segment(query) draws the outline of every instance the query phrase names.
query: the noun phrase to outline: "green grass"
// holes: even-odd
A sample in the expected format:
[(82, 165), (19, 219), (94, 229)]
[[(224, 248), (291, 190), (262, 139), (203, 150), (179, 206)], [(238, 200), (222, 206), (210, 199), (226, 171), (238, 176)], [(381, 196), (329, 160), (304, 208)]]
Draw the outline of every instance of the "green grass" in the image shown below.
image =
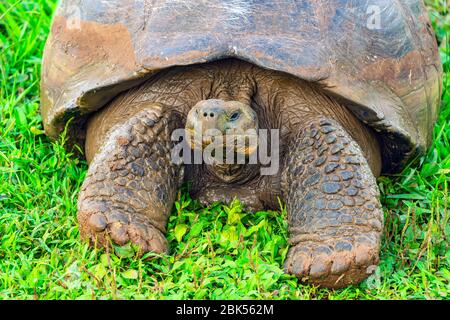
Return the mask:
[(334, 291), (301, 285), (296, 279), (283, 273), (282, 266), (287, 250), (285, 214), (275, 212), (243, 213), (238, 201), (229, 207), (218, 205), (203, 209), (182, 192), (170, 218), (168, 229), (171, 254), (149, 261), (128, 256), (124, 249), (120, 259), (116, 254), (93, 250), (80, 240), (76, 217), (77, 194), (86, 172), (87, 164), (63, 150), (62, 141), (52, 142), (43, 134), (39, 109), (39, 78), (42, 49), (48, 32), (55, 0), (7, 0), (0, 2), (0, 253), (0, 299), (87, 299), (96, 298), (157, 299), (192, 298), (229, 299), (252, 298), (285, 299), (450, 299), (450, 229), (449, 214), (450, 148), (450, 97), (448, 79), (450, 68), (450, 50), (444, 38), (450, 27), (445, 1), (429, 1), (431, 17), (441, 43), (441, 52), (446, 72), (442, 111), (434, 132), (434, 142), (427, 155), (395, 177), (383, 177), (379, 179), (386, 219), (380, 266), (376, 273), (361, 285)]

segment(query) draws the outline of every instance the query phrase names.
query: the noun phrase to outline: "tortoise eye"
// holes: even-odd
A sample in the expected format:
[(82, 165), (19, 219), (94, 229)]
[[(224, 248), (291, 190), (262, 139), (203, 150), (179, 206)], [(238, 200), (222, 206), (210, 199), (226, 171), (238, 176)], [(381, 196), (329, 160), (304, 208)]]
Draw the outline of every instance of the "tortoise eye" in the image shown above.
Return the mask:
[(238, 119), (240, 115), (240, 113), (238, 112), (234, 112), (230, 117), (230, 121), (234, 121)]

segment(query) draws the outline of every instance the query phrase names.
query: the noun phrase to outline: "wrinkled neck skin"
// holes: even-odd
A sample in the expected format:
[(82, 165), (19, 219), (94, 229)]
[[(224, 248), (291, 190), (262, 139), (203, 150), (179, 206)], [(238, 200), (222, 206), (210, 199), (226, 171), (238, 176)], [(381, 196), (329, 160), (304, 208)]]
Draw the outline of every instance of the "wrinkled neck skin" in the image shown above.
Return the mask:
[(228, 183), (234, 183), (243, 184), (249, 181), (255, 177), (259, 174), (259, 165), (255, 164), (218, 164), (214, 165), (205, 165), (206, 172), (210, 175), (214, 177), (221, 182)]

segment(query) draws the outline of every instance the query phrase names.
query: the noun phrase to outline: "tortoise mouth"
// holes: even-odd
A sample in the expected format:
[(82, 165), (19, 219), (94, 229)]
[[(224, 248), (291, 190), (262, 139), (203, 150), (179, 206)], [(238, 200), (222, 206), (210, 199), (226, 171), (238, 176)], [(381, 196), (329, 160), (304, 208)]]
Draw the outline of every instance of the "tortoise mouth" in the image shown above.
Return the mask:
[(186, 140), (189, 146), (193, 150), (198, 150), (203, 151), (207, 148), (211, 150), (217, 150), (222, 149), (224, 153), (229, 152), (246, 156), (252, 155), (258, 148), (258, 135), (256, 131), (252, 132), (227, 132), (224, 134), (216, 134), (212, 135), (199, 133), (194, 128), (185, 128)]

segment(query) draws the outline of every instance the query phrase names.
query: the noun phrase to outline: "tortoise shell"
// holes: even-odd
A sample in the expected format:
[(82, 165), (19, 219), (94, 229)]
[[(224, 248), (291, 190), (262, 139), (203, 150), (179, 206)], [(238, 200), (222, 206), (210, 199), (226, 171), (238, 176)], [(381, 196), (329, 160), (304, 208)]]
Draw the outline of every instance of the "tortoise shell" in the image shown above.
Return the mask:
[(101, 108), (119, 93), (137, 85), (159, 70), (174, 66), (201, 63), (232, 57), (250, 62), (263, 68), (281, 71), (305, 80), (318, 83), (326, 92), (345, 103), (359, 119), (376, 131), (382, 148), (384, 172), (393, 172), (401, 169), (406, 161), (417, 154), (423, 153), (431, 141), (432, 131), (438, 112), (442, 87), (442, 67), (435, 38), (423, 0), (152, 0), (62, 0), (56, 12), (44, 55), (41, 88), (42, 99), (41, 110), (46, 134), (56, 139), (72, 117), (69, 136), (72, 140), (83, 139), (87, 115)]

